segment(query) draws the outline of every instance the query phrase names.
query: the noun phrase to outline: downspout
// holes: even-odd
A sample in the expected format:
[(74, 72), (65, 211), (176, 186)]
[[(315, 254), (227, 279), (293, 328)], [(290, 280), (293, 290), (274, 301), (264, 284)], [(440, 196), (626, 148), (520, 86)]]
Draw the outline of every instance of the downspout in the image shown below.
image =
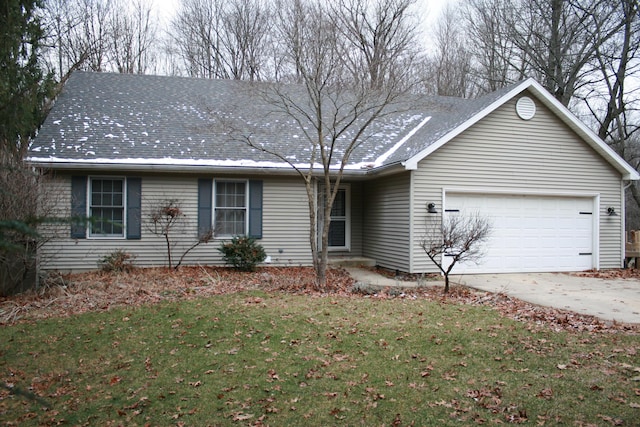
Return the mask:
[[(621, 191), (621, 236), (626, 236), (626, 191), (633, 183), (631, 180), (627, 185), (623, 185)], [(622, 239), (622, 253), (623, 255), (621, 263), (622, 268), (626, 267), (625, 266), (626, 260), (626, 237)]]
[(414, 244), (416, 243), (414, 240), (415, 234), (414, 230), (415, 226), (414, 221), (415, 216), (414, 213), (414, 175), (415, 170), (410, 170), (410, 183), (409, 206), (409, 245), (408, 243), (409, 251), (409, 264), (408, 273), (415, 273), (414, 256)]

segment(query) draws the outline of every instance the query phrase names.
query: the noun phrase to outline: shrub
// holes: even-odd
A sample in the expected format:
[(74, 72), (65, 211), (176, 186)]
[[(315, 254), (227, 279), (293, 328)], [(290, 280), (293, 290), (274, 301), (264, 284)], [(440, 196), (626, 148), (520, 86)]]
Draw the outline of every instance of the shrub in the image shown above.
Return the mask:
[(262, 246), (256, 242), (253, 238), (242, 236), (233, 237), (230, 242), (222, 243), (218, 250), (222, 253), (226, 264), (231, 264), (237, 269), (243, 271), (254, 271), (257, 264), (266, 260), (266, 254)]
[(128, 253), (121, 249), (119, 249), (105, 256), (100, 260), (98, 262), (98, 266), (101, 271), (108, 272), (130, 272), (134, 267), (133, 263), (135, 259), (135, 255)]

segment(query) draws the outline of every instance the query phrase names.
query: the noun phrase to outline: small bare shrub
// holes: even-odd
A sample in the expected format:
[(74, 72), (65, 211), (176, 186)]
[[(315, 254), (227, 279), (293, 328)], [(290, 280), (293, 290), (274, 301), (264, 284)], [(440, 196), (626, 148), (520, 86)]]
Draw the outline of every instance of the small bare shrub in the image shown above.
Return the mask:
[(156, 205), (152, 207), (148, 215), (147, 224), (147, 228), (151, 233), (164, 237), (166, 244), (168, 263), (169, 268), (178, 269), (189, 252), (190, 252), (201, 244), (207, 244), (214, 236), (214, 231), (212, 230), (201, 236), (190, 246), (184, 250), (177, 263), (173, 266), (173, 250), (176, 244), (172, 239), (174, 234), (179, 233), (181, 228), (186, 225), (186, 217), (180, 205), (180, 201), (176, 199), (168, 199), (160, 202)]
[(101, 271), (108, 272), (129, 272), (133, 270), (136, 256), (121, 249), (119, 249), (105, 256), (98, 261), (98, 267)]
[[(492, 229), (491, 223), (485, 218), (476, 213), (467, 216), (463, 215), (450, 215), (442, 219), (440, 224), (428, 228), (426, 237), (421, 241), (421, 246), (431, 261), (438, 267), (445, 277), (445, 284), (444, 293), (449, 293), (449, 275), (456, 264), (469, 261), (479, 263), (484, 255), (483, 243), (489, 239)], [(445, 266), (443, 257), (447, 257), (450, 264)]]

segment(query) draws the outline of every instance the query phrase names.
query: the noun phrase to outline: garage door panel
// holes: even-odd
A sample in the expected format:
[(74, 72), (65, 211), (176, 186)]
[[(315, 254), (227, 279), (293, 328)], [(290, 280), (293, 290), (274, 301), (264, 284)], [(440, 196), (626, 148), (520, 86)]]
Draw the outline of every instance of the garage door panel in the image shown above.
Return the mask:
[[(593, 198), (532, 196), (526, 195), (484, 195), (455, 193), (446, 195), (446, 211), (458, 210), (460, 212), (445, 212), (445, 215), (467, 215), (477, 213), (492, 222), (492, 233), (484, 248), (485, 255), (478, 264), (466, 263), (454, 267), (454, 273), (475, 272), (526, 272), (549, 271), (578, 271), (593, 268)], [(451, 262), (445, 258), (445, 265)]]

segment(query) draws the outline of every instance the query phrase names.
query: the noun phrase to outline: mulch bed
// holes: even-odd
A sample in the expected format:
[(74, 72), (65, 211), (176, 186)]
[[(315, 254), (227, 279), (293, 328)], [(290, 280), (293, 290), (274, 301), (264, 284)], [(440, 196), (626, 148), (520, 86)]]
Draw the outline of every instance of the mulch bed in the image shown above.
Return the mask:
[[(313, 269), (308, 267), (269, 267), (259, 268), (254, 272), (240, 272), (225, 267), (182, 267), (178, 270), (163, 268), (136, 268), (129, 272), (107, 273), (97, 271), (68, 275), (52, 275), (39, 289), (13, 296), (0, 298), (0, 325), (56, 317), (62, 317), (93, 311), (104, 311), (114, 307), (137, 306), (162, 302), (197, 298), (259, 289), (268, 292), (284, 292), (321, 297), (329, 296), (355, 298), (421, 298), (445, 304), (461, 304), (490, 306), (499, 311), (503, 316), (525, 322), (532, 328), (549, 327), (556, 330), (599, 332), (617, 332), (640, 333), (640, 326), (604, 321), (596, 318), (562, 310), (538, 306), (505, 295), (477, 291), (461, 286), (453, 286), (449, 294), (443, 295), (441, 287), (428, 287), (382, 290), (372, 295), (364, 295), (354, 292), (354, 279), (343, 269), (332, 268), (328, 270), (328, 288), (321, 291), (315, 289)], [(639, 270), (617, 270), (608, 272), (586, 272), (577, 274), (603, 278), (640, 278)], [(382, 274), (395, 275), (395, 272), (380, 270)], [(416, 279), (410, 275), (404, 279)]]

